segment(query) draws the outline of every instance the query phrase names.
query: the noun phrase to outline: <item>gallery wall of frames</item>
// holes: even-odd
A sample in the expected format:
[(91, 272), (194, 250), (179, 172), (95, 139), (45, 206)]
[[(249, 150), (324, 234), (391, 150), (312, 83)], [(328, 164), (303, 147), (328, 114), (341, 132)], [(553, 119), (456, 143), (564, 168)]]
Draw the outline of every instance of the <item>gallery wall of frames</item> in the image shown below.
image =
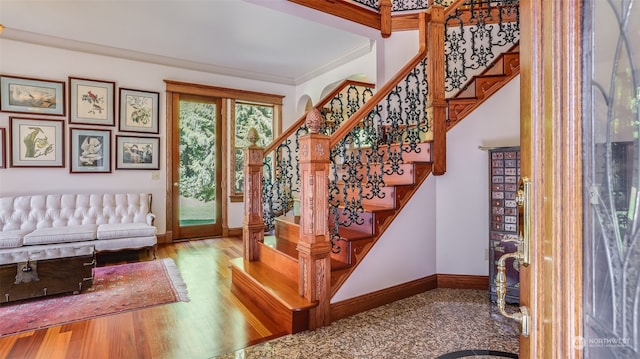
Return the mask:
[(71, 173), (111, 173), (113, 167), (117, 170), (158, 170), (160, 165), (159, 110), (159, 93), (142, 89), (119, 88), (114, 81), (83, 78), (69, 76), (66, 81), (0, 74), (0, 112), (10, 113), (8, 128), (0, 127), (0, 168), (35, 167), (68, 167)]

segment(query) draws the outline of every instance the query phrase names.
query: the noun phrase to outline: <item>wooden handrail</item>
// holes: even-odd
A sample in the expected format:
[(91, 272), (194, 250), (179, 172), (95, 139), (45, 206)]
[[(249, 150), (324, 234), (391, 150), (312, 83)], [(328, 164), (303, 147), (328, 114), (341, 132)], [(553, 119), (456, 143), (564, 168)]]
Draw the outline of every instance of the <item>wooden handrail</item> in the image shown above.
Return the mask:
[(363, 120), (365, 116), (375, 108), (391, 91), (401, 81), (422, 61), (426, 56), (426, 22), (427, 14), (421, 12), (420, 17), (420, 47), (418, 53), (405, 65), (388, 81), (358, 110), (332, 134), (330, 144), (331, 148), (335, 147), (349, 132)]
[[(302, 126), (306, 118), (306, 112), (294, 123), (290, 126), (266, 147), (264, 153), (265, 157), (274, 150), (286, 139), (290, 136)], [(314, 107), (320, 111), (322, 110), (322, 107), (332, 100), (335, 96), (347, 86), (350, 85), (361, 86), (375, 88), (374, 84), (353, 80), (344, 80), (333, 90), (322, 98)]]
[(465, 2), (469, 0), (457, 0), (453, 2), (453, 3), (446, 7), (445, 11), (444, 12), (445, 19), (450, 15), (458, 8), (463, 5), (464, 1)]

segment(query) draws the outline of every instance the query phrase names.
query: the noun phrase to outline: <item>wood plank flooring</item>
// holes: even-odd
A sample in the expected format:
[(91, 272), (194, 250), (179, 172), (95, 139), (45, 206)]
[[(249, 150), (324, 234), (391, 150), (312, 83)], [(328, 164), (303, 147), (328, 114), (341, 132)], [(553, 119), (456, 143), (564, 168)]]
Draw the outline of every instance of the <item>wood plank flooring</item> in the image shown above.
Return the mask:
[[(181, 302), (154, 307), (0, 338), (0, 358), (44, 358), (51, 359), (64, 358), (68, 359), (87, 358), (210, 358), (286, 334), (277, 331), (266, 319), (255, 316), (230, 293), (231, 273), (228, 262), (230, 258), (242, 257), (242, 239), (230, 237), (198, 240), (160, 245), (157, 253), (159, 258), (172, 258), (176, 263), (188, 287), (190, 302)], [(97, 258), (107, 264), (139, 260), (143, 253), (135, 252), (125, 252)]]

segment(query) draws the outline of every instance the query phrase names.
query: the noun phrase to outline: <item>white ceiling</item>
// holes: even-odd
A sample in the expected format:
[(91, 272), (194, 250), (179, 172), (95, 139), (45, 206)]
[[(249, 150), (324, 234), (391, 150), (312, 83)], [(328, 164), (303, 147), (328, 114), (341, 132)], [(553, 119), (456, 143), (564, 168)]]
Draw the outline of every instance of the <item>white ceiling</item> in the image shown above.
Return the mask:
[(0, 24), (5, 25), (4, 38), (35, 43), (192, 69), (293, 85), (309, 79), (336, 66), (368, 53), (371, 48), (371, 42), (377, 35), (375, 31), (283, 0), (124, 0), (117, 1), (101, 0), (44, 0), (40, 1), (22, 0), (0, 0)]

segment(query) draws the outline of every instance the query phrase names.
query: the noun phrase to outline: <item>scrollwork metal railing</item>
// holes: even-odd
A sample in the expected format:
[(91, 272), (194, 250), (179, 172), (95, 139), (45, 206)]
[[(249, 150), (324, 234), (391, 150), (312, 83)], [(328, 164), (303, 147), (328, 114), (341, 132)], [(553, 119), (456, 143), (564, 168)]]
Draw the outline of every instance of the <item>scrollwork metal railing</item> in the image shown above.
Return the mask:
[(453, 11), (450, 11), (445, 23), (445, 64), (446, 68), (445, 89), (448, 96), (462, 89), (476, 75), (491, 64), (493, 60), (519, 42), (520, 33), (519, 20), (519, 0), (467, 0)]
[(420, 152), (419, 143), (428, 140), (430, 129), (425, 110), (428, 88), (426, 73), (426, 58), (423, 58), (413, 69), (390, 89), (387, 94), (379, 99), (373, 109), (365, 115), (363, 119), (345, 135), (339, 139), (336, 146), (332, 146), (331, 155), (329, 193), (329, 204), (332, 251), (338, 254), (341, 250), (339, 228), (363, 225), (365, 221), (363, 199), (384, 198), (386, 194), (382, 189), (385, 185), (385, 176), (396, 174), (403, 175), (403, 154), (410, 152)]
[[(439, 5), (446, 6), (450, 5), (454, 0), (392, 0), (392, 12), (413, 11), (426, 10), (431, 6), (435, 4)], [(380, 11), (380, 4), (379, 0), (353, 0), (354, 2), (366, 7), (367, 7), (376, 11)]]
[[(264, 220), (266, 229), (271, 231), (274, 227), (274, 221), (276, 217), (289, 213), (293, 208), (295, 198), (300, 194), (299, 161), (299, 137), (308, 133), (303, 116), (269, 146), (265, 149), (264, 160), (263, 186)], [(347, 80), (338, 85), (336, 89), (323, 98), (315, 107), (319, 110), (325, 119), (323, 127), (320, 132), (326, 135), (331, 135), (347, 119), (361, 107), (373, 94), (373, 85), (359, 81)]]

